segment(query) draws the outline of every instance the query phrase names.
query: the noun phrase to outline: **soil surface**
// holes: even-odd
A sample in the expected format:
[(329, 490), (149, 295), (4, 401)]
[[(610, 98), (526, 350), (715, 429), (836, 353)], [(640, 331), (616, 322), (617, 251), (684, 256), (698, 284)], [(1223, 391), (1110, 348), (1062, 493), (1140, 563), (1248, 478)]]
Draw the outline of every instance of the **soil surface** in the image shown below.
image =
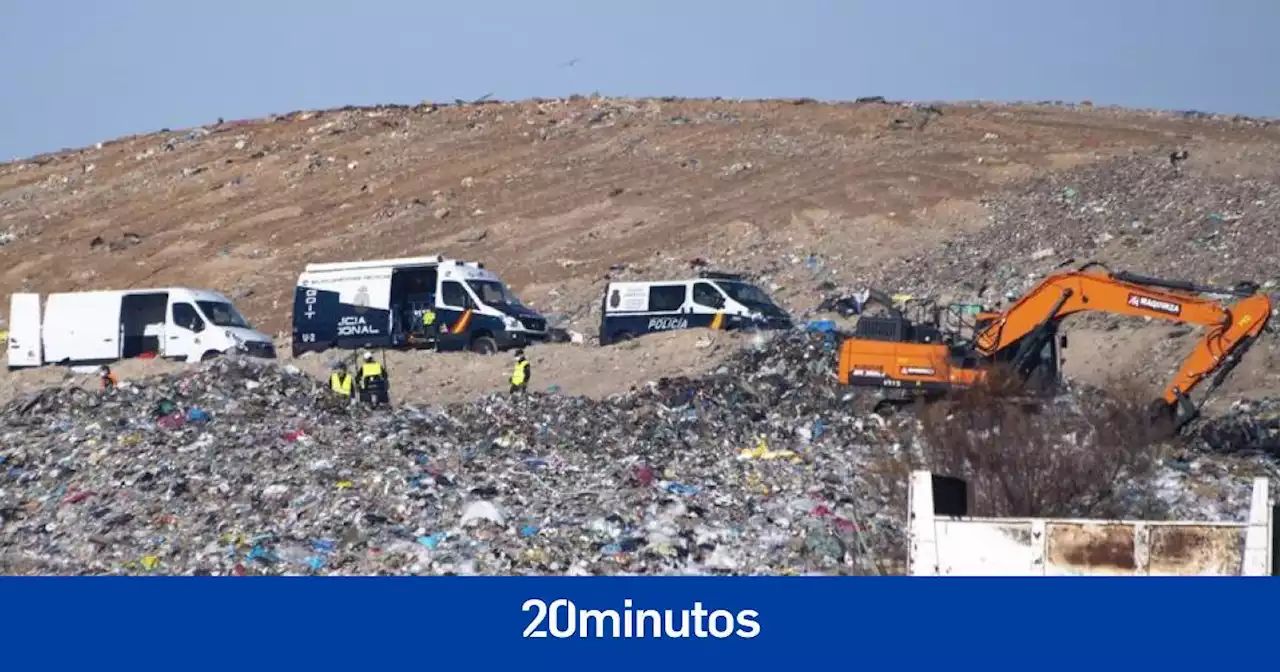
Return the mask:
[[(1077, 225), (1071, 217), (1049, 220), (1036, 214), (1037, 195), (1059, 188), (1053, 177), (1102, 189), (1135, 174), (1135, 197), (1160, 192), (1140, 165), (1167, 164), (1170, 151), (1188, 150), (1183, 187), (1167, 196), (1176, 207), (1185, 190), (1212, 180), (1275, 184), (1280, 133), (1275, 125), (1244, 119), (1097, 108), (1006, 105), (819, 104), (814, 102), (575, 98), (564, 100), (308, 111), (126, 138), (0, 165), (0, 294), (186, 285), (216, 289), (228, 294), (251, 322), (274, 336), (287, 354), (293, 285), (305, 263), (435, 254), (482, 261), (506, 280), (524, 301), (587, 338), (585, 343), (532, 347), (535, 388), (602, 397), (658, 378), (709, 370), (746, 337), (698, 332), (646, 337), (623, 346), (601, 348), (591, 342), (605, 280), (682, 277), (706, 268), (750, 273), (796, 316), (806, 316), (832, 288), (858, 288), (863, 282), (962, 293), (971, 287), (978, 256), (1010, 255), (1012, 273), (1036, 272), (1074, 252), (1065, 238), (1041, 253), (1043, 230)], [(1067, 371), (1094, 381), (1117, 375), (1144, 375), (1157, 390), (1194, 342), (1177, 326), (1127, 322), (1074, 328)], [(391, 353), (387, 358), (399, 402), (434, 403), (505, 389), (510, 355)], [(1085, 251), (1138, 272), (1168, 265), (1170, 241), (1148, 236), (1129, 245), (1117, 240)], [(1272, 342), (1259, 345), (1231, 379), (1227, 397), (1275, 389)], [(1177, 258), (1241, 273), (1276, 273), (1205, 243)], [(48, 369), (5, 375), (4, 396), (61, 380), (67, 371)], [(179, 365), (131, 361), (117, 368), (124, 378)], [(332, 357), (302, 357), (297, 366), (322, 377)], [(1240, 218), (1228, 210), (1217, 220), (1237, 227), (1227, 237), (1246, 250), (1255, 243), (1237, 236)], [(1274, 221), (1248, 221), (1249, 234), (1275, 241)], [(1257, 190), (1242, 209), (1273, 207)], [(1109, 165), (1129, 166), (1110, 178)]]

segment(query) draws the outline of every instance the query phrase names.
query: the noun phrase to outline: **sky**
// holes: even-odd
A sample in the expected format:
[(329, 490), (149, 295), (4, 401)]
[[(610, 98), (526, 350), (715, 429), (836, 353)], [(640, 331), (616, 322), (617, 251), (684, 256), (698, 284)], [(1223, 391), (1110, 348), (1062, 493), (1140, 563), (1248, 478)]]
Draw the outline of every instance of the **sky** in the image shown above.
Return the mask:
[(834, 101), (874, 95), (900, 100), (1091, 100), (1095, 103), (1280, 117), (1280, 41), (1269, 34), (1280, 22), (1280, 3), (1273, 0), (982, 0), (493, 0), (217, 0), (0, 0), (0, 161), (141, 133), (306, 109), (492, 97), (505, 100), (585, 94), (741, 98), (804, 97)]

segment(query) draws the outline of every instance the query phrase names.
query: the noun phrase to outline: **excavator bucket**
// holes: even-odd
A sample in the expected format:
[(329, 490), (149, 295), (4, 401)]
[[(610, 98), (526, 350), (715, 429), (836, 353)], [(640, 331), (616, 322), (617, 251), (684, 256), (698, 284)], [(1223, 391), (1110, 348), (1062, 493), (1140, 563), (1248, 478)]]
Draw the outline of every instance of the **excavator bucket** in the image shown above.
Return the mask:
[(1159, 435), (1172, 437), (1180, 433), (1185, 427), (1199, 416), (1199, 410), (1184, 397), (1185, 403), (1169, 404), (1163, 399), (1157, 399), (1151, 402), (1147, 415), (1148, 424)]

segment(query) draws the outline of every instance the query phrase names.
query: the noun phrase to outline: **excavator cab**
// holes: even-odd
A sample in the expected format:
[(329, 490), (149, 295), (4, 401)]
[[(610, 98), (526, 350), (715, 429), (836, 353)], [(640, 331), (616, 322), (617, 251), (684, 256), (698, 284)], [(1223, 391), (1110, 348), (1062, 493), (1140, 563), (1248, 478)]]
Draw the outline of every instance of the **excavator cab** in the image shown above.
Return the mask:
[(930, 395), (943, 392), (953, 386), (971, 384), (981, 373), (983, 361), (972, 349), (971, 336), (961, 329), (967, 315), (977, 314), (979, 308), (960, 304), (942, 308), (927, 302), (919, 302), (902, 308), (892, 307), (884, 314), (864, 314), (859, 317), (852, 336), (842, 343), (838, 376), (843, 384), (877, 387), (886, 398), (904, 399), (917, 394)]

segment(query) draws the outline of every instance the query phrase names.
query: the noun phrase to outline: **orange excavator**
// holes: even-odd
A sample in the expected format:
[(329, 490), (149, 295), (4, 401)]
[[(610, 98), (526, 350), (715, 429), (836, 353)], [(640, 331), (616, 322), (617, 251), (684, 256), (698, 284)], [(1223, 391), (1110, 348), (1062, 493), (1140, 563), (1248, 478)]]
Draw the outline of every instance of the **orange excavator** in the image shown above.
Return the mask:
[[(912, 321), (894, 306), (884, 316), (862, 315), (852, 337), (841, 342), (837, 375), (842, 384), (882, 388), (886, 402), (897, 403), (919, 397), (929, 399), (982, 382), (997, 365), (1007, 366), (1020, 385), (1053, 386), (1060, 381), (1060, 348), (1066, 348), (1066, 336), (1057, 333), (1061, 320), (1069, 315), (1089, 311), (1151, 318), (1204, 326), (1204, 335), (1152, 408), (1153, 413), (1171, 420), (1175, 429), (1181, 429), (1200, 412), (1188, 395), (1206, 378), (1213, 376), (1208, 392), (1218, 387), (1268, 325), (1272, 309), (1270, 296), (1259, 292), (1258, 284), (1244, 281), (1229, 289), (1110, 271), (1095, 261), (1075, 269), (1050, 275), (1002, 312), (978, 310), (968, 326), (960, 319), (947, 322), (964, 311), (934, 308), (922, 319)], [(1239, 300), (1225, 306), (1210, 295), (1235, 297)]]

